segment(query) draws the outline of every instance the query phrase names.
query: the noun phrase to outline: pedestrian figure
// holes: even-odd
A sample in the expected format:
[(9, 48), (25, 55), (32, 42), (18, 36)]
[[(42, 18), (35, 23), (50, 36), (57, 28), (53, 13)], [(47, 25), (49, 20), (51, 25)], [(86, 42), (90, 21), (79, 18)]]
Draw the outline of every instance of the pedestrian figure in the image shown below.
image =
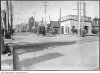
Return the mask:
[(77, 31), (75, 29), (71, 29), (73, 35), (75, 32)]
[(77, 28), (76, 30), (76, 36), (77, 34)]

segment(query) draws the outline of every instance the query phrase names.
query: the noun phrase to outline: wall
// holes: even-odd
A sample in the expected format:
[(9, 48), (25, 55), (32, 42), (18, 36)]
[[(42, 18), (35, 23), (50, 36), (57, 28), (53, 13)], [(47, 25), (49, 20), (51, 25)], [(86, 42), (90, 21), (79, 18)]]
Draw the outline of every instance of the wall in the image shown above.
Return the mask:
[[(69, 26), (69, 34), (73, 33), (71, 32), (72, 26), (75, 26), (75, 29), (79, 30), (79, 26), (78, 21), (72, 20), (67, 20), (69, 21), (62, 22), (61, 25), (62, 26), (64, 27), (64, 31), (63, 29), (64, 34), (68, 34), (68, 32), (66, 32), (66, 27), (68, 29)], [(91, 34), (91, 22), (84, 22), (84, 26), (88, 26), (89, 28), (88, 34)], [(81, 29), (83, 25), (82, 26), (83, 22), (81, 22)], [(68, 31), (68, 30), (67, 29), (67, 31)]]

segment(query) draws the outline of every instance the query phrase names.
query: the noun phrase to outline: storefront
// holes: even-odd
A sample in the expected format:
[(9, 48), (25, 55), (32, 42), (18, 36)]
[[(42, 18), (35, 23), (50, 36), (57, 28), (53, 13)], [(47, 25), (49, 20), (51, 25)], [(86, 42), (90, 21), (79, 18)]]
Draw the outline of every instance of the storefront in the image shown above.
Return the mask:
[[(74, 15), (70, 15), (62, 19), (61, 26), (61, 30), (62, 34), (73, 34), (75, 31), (75, 34), (78, 34), (79, 28), (81, 29), (79, 30), (82, 30), (82, 27), (85, 31), (85, 34), (91, 34), (91, 18), (89, 17), (85, 17), (84, 19), (84, 23), (81, 19), (81, 21), (80, 25), (81, 23), (80, 27), (79, 27), (78, 17)], [(65, 18), (66, 18), (66, 19), (65, 20)]]

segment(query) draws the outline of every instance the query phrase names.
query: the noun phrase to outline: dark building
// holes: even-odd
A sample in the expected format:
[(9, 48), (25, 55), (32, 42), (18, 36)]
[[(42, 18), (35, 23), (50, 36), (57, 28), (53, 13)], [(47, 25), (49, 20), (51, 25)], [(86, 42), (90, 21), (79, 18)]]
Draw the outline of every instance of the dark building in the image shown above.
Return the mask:
[(32, 32), (34, 27), (36, 28), (38, 25), (38, 23), (34, 20), (33, 16), (29, 18), (29, 24), (28, 22), (29, 26), (29, 27), (28, 31), (31, 32)]
[(32, 30), (33, 25), (34, 27), (34, 20), (33, 16), (29, 18), (29, 32), (33, 31)]
[(99, 32), (99, 28), (100, 18), (94, 18), (92, 21), (92, 25), (91, 23), (92, 27), (92, 30), (95, 30), (98, 34)]
[(59, 21), (51, 21), (49, 26), (48, 26), (50, 30), (51, 28), (51, 31), (54, 31), (56, 35), (57, 34), (60, 34), (60, 25)]

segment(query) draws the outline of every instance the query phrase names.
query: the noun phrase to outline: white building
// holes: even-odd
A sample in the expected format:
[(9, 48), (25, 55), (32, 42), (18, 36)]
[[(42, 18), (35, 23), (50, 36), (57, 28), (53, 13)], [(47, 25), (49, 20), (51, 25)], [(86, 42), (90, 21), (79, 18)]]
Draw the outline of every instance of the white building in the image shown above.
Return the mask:
[[(77, 29), (78, 32), (79, 28), (78, 16), (74, 15), (67, 15), (69, 16), (62, 17), (61, 20), (61, 30), (62, 34), (72, 34), (72, 31), (70, 31), (74, 28)], [(84, 23), (83, 20), (82, 22), (83, 16), (81, 20), (81, 24), (80, 28), (82, 29), (82, 26), (84, 26), (85, 31), (86, 29), (86, 34), (91, 34), (91, 17), (85, 17), (84, 19)], [(85, 25), (83, 25), (83, 24), (84, 24)]]

